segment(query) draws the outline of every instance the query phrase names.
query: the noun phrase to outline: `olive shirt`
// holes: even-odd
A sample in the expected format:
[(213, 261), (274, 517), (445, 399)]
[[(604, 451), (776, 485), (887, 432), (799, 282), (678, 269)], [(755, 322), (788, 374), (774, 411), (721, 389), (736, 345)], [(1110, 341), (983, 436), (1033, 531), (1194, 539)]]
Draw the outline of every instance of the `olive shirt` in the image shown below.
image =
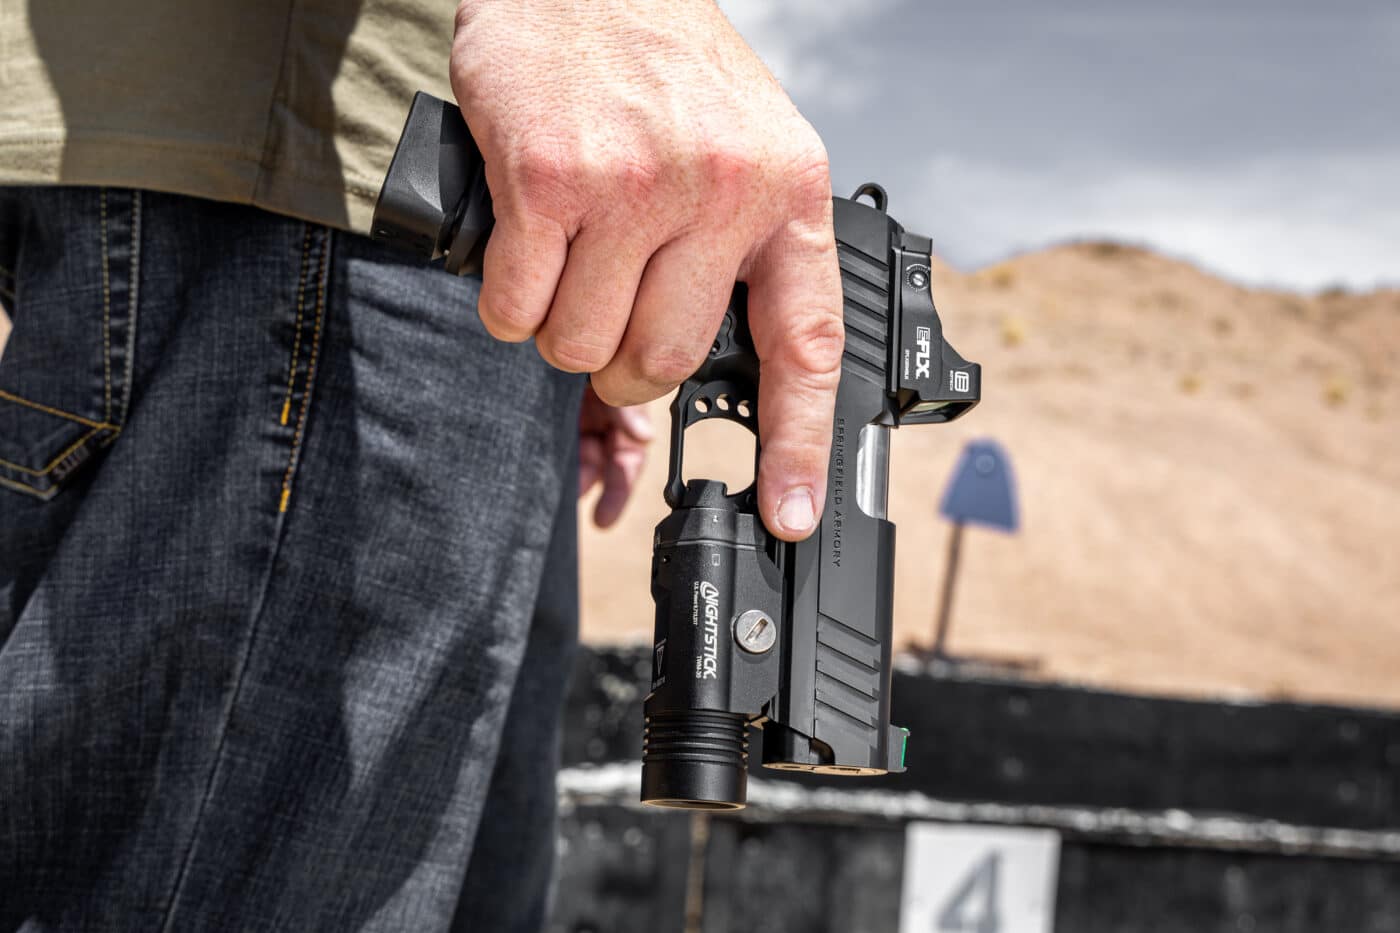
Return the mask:
[(452, 0), (0, 0), (0, 184), (72, 184), (146, 188), (246, 204), (344, 229), (368, 231), (374, 201), (414, 91), (422, 89), (451, 99), (447, 72), (454, 12)]

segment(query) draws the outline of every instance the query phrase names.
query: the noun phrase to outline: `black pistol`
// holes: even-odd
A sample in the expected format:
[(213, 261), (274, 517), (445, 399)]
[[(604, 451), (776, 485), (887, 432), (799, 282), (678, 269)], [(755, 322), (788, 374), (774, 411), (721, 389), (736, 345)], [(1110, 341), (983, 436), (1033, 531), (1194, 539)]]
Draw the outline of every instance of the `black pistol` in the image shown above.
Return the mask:
[[(736, 809), (745, 806), (749, 727), (763, 728), (762, 764), (780, 770), (856, 775), (902, 771), (907, 730), (889, 724), (895, 527), (887, 518), (889, 431), (901, 425), (952, 421), (980, 399), (980, 365), (966, 361), (945, 341), (931, 294), (931, 240), (905, 231), (887, 212), (885, 192), (867, 184), (852, 199), (834, 198), (834, 219), (844, 297), (845, 350), (833, 425), (826, 500), (819, 528), (805, 542), (786, 543), (767, 533), (758, 514), (755, 487), (730, 492), (721, 481), (683, 478), (685, 429), (708, 418), (726, 418), (757, 433), (759, 368), (746, 319), (746, 287), (737, 284), (707, 360), (678, 390), (671, 407), (671, 445), (665, 498), (672, 511), (655, 529), (651, 587), (656, 609), (651, 691), (646, 698), (641, 800), (652, 805), (696, 809)], [(482, 159), (455, 104), (417, 94), (375, 208), (373, 237), (404, 246), (458, 274), (477, 273), (493, 220)]]

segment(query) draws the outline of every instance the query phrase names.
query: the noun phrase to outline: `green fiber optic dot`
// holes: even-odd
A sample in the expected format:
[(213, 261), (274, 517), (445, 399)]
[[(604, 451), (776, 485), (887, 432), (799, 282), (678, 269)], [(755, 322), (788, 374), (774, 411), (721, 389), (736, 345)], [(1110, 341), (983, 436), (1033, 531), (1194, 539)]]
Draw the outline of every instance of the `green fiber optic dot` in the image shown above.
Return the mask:
[(903, 736), (903, 741), (901, 749), (901, 759), (900, 766), (902, 769), (905, 765), (905, 761), (907, 754), (907, 750), (910, 731), (906, 728), (902, 728)]

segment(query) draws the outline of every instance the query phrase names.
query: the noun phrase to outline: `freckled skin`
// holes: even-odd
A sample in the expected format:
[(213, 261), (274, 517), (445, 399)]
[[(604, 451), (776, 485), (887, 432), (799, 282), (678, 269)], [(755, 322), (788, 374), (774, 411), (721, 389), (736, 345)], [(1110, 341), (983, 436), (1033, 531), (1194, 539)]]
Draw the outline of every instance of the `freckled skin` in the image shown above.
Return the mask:
[(749, 284), (749, 320), (761, 364), (759, 502), (767, 526), (784, 540), (808, 535), (819, 517), (843, 340), (840, 281), (833, 236), (828, 161), (821, 140), (711, 0), (463, 0), (458, 9), (451, 67), (453, 90), (484, 156), (498, 220), (486, 253), (480, 312), (488, 331), (505, 341), (535, 338), (542, 357), (564, 370), (590, 373), (599, 399), (615, 406), (638, 404), (670, 392), (703, 362), (736, 279)]

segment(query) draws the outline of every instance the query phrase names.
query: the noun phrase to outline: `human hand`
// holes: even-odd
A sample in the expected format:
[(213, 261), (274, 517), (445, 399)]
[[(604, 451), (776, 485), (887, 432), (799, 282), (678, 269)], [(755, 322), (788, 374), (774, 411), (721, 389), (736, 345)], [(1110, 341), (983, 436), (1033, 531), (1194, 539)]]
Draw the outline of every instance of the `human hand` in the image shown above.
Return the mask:
[(603, 487), (593, 513), (594, 523), (600, 528), (608, 528), (616, 522), (631, 494), (644, 463), (647, 446), (654, 437), (651, 419), (643, 406), (617, 407), (602, 401), (590, 385), (585, 391), (580, 413), (579, 466), (579, 497), (585, 496), (601, 480)]
[(497, 221), (485, 253), (479, 313), (488, 330), (503, 341), (535, 339), (542, 357), (562, 370), (591, 373), (599, 399), (622, 407), (660, 397), (693, 373), (706, 356), (736, 280), (749, 283), (749, 325), (760, 362), (758, 499), (763, 522), (780, 538), (798, 541), (814, 529), (825, 495), (831, 428), (844, 336), (827, 158), (819, 137), (710, 0), (461, 0), (450, 69), (454, 92), (484, 158)]

